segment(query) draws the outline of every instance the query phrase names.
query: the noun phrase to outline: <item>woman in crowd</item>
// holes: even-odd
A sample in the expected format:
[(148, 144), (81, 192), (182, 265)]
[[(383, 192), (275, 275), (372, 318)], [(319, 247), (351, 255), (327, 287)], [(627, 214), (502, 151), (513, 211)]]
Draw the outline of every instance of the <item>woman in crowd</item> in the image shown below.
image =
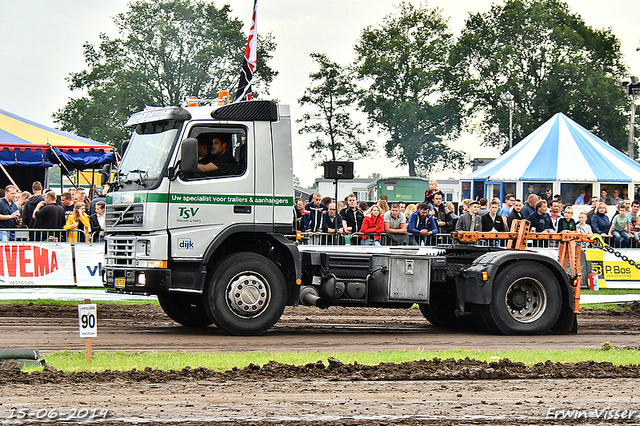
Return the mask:
[(591, 226), (593, 233), (600, 234), (604, 236), (609, 235), (609, 231), (611, 227), (611, 222), (607, 215), (607, 206), (604, 202), (600, 202), (597, 207), (596, 213), (593, 216), (591, 220)]
[[(360, 231), (363, 233), (376, 233), (380, 234), (384, 232), (384, 221), (383, 217), (380, 213), (379, 205), (373, 205), (370, 210), (370, 214), (365, 216)], [(380, 246), (380, 235), (365, 235), (362, 244), (365, 245), (373, 245)]]
[(407, 204), (404, 214), (408, 221), (408, 219), (411, 215), (413, 213), (416, 211), (416, 204), (409, 204), (408, 206)]
[[(68, 217), (66, 223), (63, 228), (69, 230), (67, 238), (67, 242), (86, 242), (85, 235), (90, 232), (90, 218), (86, 213), (86, 207), (84, 201), (75, 203), (73, 212)], [(77, 231), (85, 231), (83, 233)]]

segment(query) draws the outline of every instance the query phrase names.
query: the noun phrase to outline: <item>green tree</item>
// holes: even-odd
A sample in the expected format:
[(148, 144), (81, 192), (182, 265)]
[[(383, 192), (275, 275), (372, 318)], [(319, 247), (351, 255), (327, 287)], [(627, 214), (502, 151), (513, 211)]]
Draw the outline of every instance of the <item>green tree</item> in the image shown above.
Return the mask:
[[(315, 112), (305, 112), (297, 122), (302, 124), (298, 134), (308, 133), (319, 135), (309, 143), (309, 147), (313, 152), (313, 158), (327, 159), (332, 161), (341, 160), (353, 160), (365, 157), (375, 152), (375, 146), (373, 141), (361, 142), (359, 138), (364, 132), (360, 127), (360, 123), (354, 123), (347, 109), (357, 102), (357, 89), (353, 80), (346, 70), (338, 64), (330, 60), (326, 54), (316, 53), (309, 54), (319, 64), (319, 71), (310, 74), (311, 81), (315, 84), (305, 90), (304, 94), (298, 101), (301, 106), (309, 105), (314, 107)], [(324, 155), (329, 150), (329, 156)]]
[(559, 0), (508, 0), (502, 5), (493, 5), (488, 12), (470, 15), (451, 57), (454, 78), (449, 83), (466, 102), (469, 113), (479, 119), (479, 128), (487, 145), (508, 148), (509, 110), (499, 97), (508, 91), (514, 95), (515, 111), (513, 118), (514, 145), (559, 111), (563, 112), (584, 127), (619, 148), (626, 149), (624, 107), (624, 96), (615, 79), (625, 74), (619, 40), (608, 30), (596, 30), (586, 25), (579, 15), (571, 13), (567, 4)]
[(397, 7), (397, 13), (388, 15), (381, 26), (365, 28), (355, 46), (357, 55), (356, 66), (367, 87), (363, 92), (361, 106), (368, 116), (370, 124), (377, 127), (388, 136), (385, 146), (386, 153), (408, 167), (410, 176), (426, 175), (442, 166), (460, 168), (465, 164), (465, 155), (448, 146), (448, 141), (458, 135), (461, 123), (460, 107), (457, 100), (449, 94), (447, 87), (443, 84), (448, 70), (448, 56), (454, 40), (440, 9), (430, 9), (425, 6), (416, 7), (403, 1)]
[[(65, 107), (52, 114), (61, 129), (99, 141), (119, 146), (128, 137), (128, 133), (122, 126), (130, 115), (148, 105), (166, 106), (180, 104), (186, 96), (217, 99), (219, 90), (229, 90), (233, 96), (237, 87), (247, 36), (242, 30), (242, 22), (229, 16), (230, 9), (227, 4), (219, 9), (210, 1), (198, 0), (132, 0), (127, 11), (116, 16), (114, 20), (120, 37), (112, 39), (101, 33), (98, 47), (85, 42), (84, 55), (87, 69), (70, 75), (68, 79), (70, 89), (85, 91), (83, 96), (69, 100)], [(271, 34), (258, 39), (258, 63), (253, 86), (254, 94), (261, 92), (268, 93), (268, 87), (277, 73), (267, 65), (276, 46)]]

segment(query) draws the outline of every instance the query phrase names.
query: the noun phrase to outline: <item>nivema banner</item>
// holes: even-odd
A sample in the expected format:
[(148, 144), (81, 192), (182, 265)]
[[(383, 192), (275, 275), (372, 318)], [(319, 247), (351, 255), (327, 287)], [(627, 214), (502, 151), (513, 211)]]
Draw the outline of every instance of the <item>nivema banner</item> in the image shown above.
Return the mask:
[(5, 286), (65, 286), (74, 285), (72, 245), (63, 243), (5, 243), (0, 245), (0, 285)]

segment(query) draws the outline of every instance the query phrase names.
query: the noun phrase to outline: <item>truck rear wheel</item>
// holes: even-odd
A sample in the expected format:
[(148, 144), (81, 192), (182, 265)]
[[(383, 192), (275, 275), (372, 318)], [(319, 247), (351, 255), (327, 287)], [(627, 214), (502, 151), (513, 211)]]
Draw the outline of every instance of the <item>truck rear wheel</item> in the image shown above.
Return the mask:
[(451, 283), (447, 286), (442, 286), (432, 285), (429, 304), (419, 304), (420, 310), (424, 318), (434, 326), (438, 327), (458, 329), (470, 329), (477, 328), (474, 318), (468, 315), (460, 316), (455, 316), (456, 304), (456, 298), (455, 289)]
[(158, 300), (165, 314), (174, 321), (186, 327), (207, 327), (213, 323), (205, 309), (203, 301), (203, 296), (199, 294), (171, 293), (162, 293), (158, 295)]
[(490, 331), (503, 334), (544, 334), (548, 332), (558, 319), (561, 311), (562, 301), (562, 296), (558, 281), (552, 272), (542, 265), (532, 262), (524, 262), (510, 264), (504, 270), (500, 271), (493, 282), (492, 301), (490, 305), (479, 306), (478, 313), (481, 317), (479, 322)]
[(212, 273), (205, 297), (205, 304), (207, 312), (219, 327), (228, 332), (235, 335), (258, 335), (269, 329), (280, 319), (286, 304), (286, 287), (284, 278), (278, 268), (268, 259), (263, 256), (252, 253), (237, 253), (224, 258)]

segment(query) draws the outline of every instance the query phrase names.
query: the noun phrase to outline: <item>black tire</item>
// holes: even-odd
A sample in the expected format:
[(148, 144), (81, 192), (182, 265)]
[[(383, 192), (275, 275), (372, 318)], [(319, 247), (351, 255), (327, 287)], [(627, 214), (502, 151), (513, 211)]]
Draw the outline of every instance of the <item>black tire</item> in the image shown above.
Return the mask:
[(473, 330), (477, 328), (476, 320), (470, 315), (456, 316), (453, 309), (448, 310), (433, 308), (437, 305), (420, 304), (419, 307), (421, 312), (426, 320), (434, 326), (438, 327), (462, 330)]
[(208, 314), (220, 328), (234, 335), (259, 335), (273, 326), (280, 318), (285, 308), (287, 292), (284, 277), (278, 268), (268, 259), (263, 256), (252, 253), (238, 253), (229, 256), (219, 262), (211, 275), (205, 294), (205, 307)]
[(420, 310), (426, 320), (436, 327), (459, 329), (473, 329), (477, 327), (473, 317), (467, 315), (459, 317), (455, 315), (456, 305), (456, 297), (454, 288), (452, 283), (447, 287), (436, 287), (435, 285), (431, 287), (430, 304), (419, 304)]
[(205, 309), (203, 301), (203, 296), (199, 294), (171, 293), (162, 293), (158, 295), (158, 300), (165, 314), (174, 321), (186, 327), (207, 327), (213, 323)]
[(493, 283), (491, 304), (480, 307), (476, 312), (480, 316), (479, 321), (488, 331), (498, 334), (514, 335), (519, 334), (546, 334), (557, 321), (561, 312), (562, 302), (562, 293), (557, 279), (549, 269), (538, 263), (524, 261), (508, 265), (499, 272)]

